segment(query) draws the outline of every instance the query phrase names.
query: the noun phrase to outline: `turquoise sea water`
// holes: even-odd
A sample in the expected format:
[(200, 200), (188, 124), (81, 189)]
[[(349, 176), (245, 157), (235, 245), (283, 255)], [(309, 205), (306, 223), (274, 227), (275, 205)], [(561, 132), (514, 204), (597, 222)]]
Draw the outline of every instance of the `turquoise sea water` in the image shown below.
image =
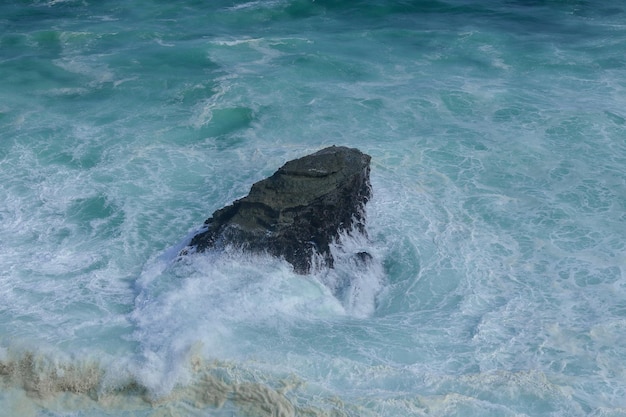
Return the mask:
[[(331, 0), (205, 1), (57, 1), (0, 2), (0, 415), (21, 417), (164, 416), (626, 416), (626, 2), (576, 1), (335, 1)], [(248, 193), (250, 186), (288, 161), (333, 144), (356, 147), (372, 156), (373, 198), (368, 206), (368, 239), (345, 237), (345, 246), (372, 252), (375, 262), (361, 270), (341, 260), (336, 269), (301, 277), (279, 260), (233, 253), (196, 255), (174, 263), (177, 252), (213, 211)]]

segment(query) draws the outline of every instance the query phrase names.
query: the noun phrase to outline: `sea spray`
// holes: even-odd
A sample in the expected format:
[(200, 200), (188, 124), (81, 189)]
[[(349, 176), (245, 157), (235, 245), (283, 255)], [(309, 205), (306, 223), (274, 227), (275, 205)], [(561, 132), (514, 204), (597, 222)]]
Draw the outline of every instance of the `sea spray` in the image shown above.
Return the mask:
[[(187, 361), (188, 349), (200, 339), (208, 356), (226, 357), (236, 352), (238, 347), (230, 345), (236, 329), (256, 333), (256, 326), (280, 327), (283, 321), (295, 324), (299, 321), (332, 319), (354, 313), (358, 315), (371, 314), (382, 277), (370, 272), (371, 267), (362, 267), (362, 271), (346, 270), (350, 265), (346, 253), (338, 253), (339, 266), (345, 270), (339, 272), (326, 269), (310, 276), (296, 274), (287, 262), (265, 255), (249, 254), (233, 247), (223, 251), (189, 255), (181, 258), (175, 256), (168, 262), (161, 259), (148, 266), (139, 281), (143, 287), (137, 298), (136, 309), (130, 316), (137, 328), (134, 336), (142, 347), (147, 363), (144, 372), (164, 373), (158, 380), (169, 381), (166, 386), (156, 390), (166, 392), (171, 389), (182, 369), (177, 363)], [(352, 297), (342, 297), (353, 285), (354, 280), (354, 290)], [(338, 287), (339, 274), (344, 282)], [(163, 336), (172, 343), (163, 344)], [(334, 287), (327, 285), (332, 278)]]
[(320, 267), (314, 275), (317, 279), (330, 289), (333, 295), (337, 297), (348, 314), (357, 317), (366, 318), (374, 314), (377, 304), (377, 298), (386, 281), (385, 273), (380, 254), (381, 250), (374, 245), (365, 233), (355, 230), (348, 232), (343, 232), (331, 246), (331, 252), (335, 262), (333, 268)]

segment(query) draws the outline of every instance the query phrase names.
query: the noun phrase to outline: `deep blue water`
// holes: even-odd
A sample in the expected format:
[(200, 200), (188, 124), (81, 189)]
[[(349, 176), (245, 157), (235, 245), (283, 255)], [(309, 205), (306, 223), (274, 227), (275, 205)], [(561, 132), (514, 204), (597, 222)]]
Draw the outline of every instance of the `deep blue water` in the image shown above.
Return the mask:
[[(335, 1), (327, 0), (223, 1), (58, 1), (0, 2), (0, 410), (11, 416), (45, 417), (128, 416), (626, 416), (626, 35), (626, 2), (552, 1)], [(213, 211), (248, 193), (251, 185), (288, 161), (333, 144), (356, 147), (372, 156), (373, 198), (367, 207), (369, 239), (345, 237), (343, 247), (371, 252), (375, 260), (368, 269), (354, 269), (337, 248), (338, 268), (302, 277), (280, 260), (234, 253), (208, 253), (173, 262), (178, 251)]]

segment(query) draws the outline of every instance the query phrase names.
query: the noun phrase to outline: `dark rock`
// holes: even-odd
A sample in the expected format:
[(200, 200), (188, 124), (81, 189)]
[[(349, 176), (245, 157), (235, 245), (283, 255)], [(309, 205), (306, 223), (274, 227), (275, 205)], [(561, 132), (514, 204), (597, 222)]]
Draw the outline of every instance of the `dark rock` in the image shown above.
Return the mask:
[(364, 207), (371, 194), (369, 175), (370, 156), (352, 148), (332, 146), (307, 156), (288, 162), (270, 177), (254, 184), (247, 196), (215, 212), (205, 223), (206, 229), (197, 234), (183, 254), (194, 250), (200, 252), (213, 248), (218, 249), (233, 246), (254, 252), (265, 252), (284, 259), (293, 265), (295, 271), (299, 273), (310, 273), (314, 259), (322, 265), (332, 267), (334, 262), (330, 249), (331, 243), (339, 238), (340, 232), (356, 230), (364, 234)]
[(359, 251), (361, 252), (357, 252), (355, 255), (358, 261), (363, 264), (367, 264), (368, 262), (372, 261), (373, 258), (371, 254), (367, 252), (363, 251)]

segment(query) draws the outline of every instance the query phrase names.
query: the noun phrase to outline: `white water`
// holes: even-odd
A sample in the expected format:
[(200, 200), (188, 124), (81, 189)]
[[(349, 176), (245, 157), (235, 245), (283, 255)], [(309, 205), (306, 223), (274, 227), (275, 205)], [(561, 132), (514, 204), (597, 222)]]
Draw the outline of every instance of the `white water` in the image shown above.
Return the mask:
[[(625, 5), (551, 2), (295, 2), (155, 2), (88, 4), (76, 1), (5, 4), (0, 7), (0, 410), (13, 416), (439, 416), (626, 416), (626, 339), (626, 182)], [(176, 262), (177, 252), (213, 211), (248, 193), (250, 186), (288, 161), (333, 144), (357, 147), (372, 156), (373, 199), (368, 205), (368, 238), (343, 237), (346, 252), (368, 250), (375, 262), (361, 270), (337, 247), (337, 268), (301, 277), (279, 260), (236, 253), (192, 255)]]

